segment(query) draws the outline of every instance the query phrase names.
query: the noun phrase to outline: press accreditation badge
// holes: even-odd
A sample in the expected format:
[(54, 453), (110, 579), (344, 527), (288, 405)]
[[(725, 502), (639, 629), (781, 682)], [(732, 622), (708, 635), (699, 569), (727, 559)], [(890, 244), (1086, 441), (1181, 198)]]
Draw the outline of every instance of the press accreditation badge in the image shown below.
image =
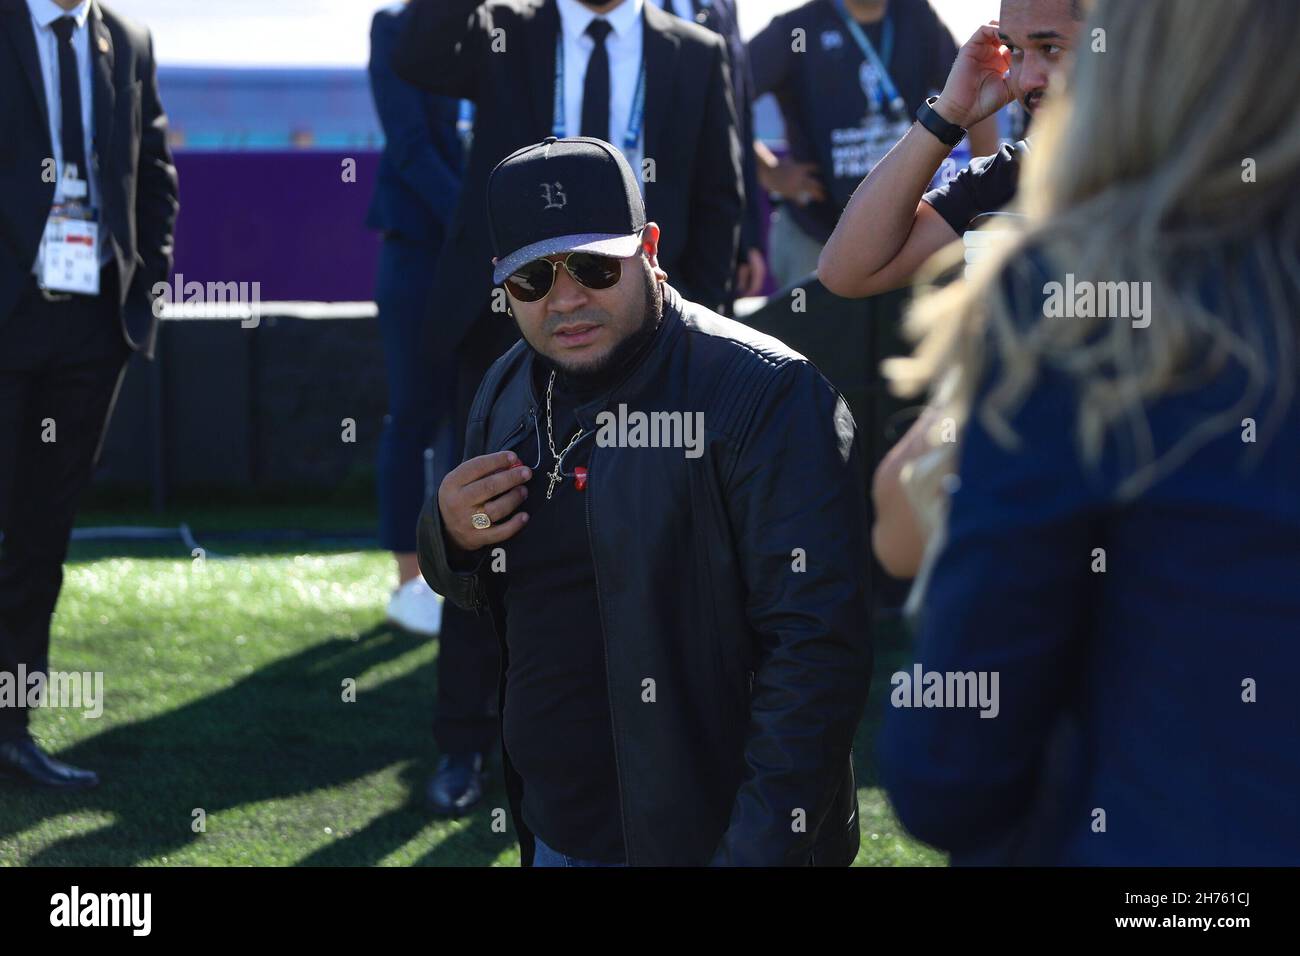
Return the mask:
[(98, 225), (89, 209), (84, 216), (79, 212), (70, 212), (56, 206), (47, 223), (42, 243), (43, 266), (41, 274), (43, 288), (54, 292), (99, 295), (100, 267), (98, 253)]
[(40, 252), (42, 266), (40, 271), (41, 285), (51, 292), (98, 295), (100, 290), (100, 268), (98, 252), (99, 226), (97, 212), (85, 204), (86, 186), (84, 180), (70, 178), (64, 182), (64, 201), (54, 205), (47, 221)]

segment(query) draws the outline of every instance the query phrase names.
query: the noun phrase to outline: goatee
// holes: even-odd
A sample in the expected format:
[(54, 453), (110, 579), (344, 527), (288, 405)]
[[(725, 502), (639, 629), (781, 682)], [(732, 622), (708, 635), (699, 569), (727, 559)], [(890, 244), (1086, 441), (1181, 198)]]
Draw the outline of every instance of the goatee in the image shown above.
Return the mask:
[(573, 387), (586, 391), (614, 384), (643, 356), (662, 322), (663, 306), (663, 289), (646, 263), (645, 270), (646, 285), (643, 304), (643, 321), (637, 329), (611, 348), (610, 352), (594, 365), (572, 369), (556, 366), (562, 380)]

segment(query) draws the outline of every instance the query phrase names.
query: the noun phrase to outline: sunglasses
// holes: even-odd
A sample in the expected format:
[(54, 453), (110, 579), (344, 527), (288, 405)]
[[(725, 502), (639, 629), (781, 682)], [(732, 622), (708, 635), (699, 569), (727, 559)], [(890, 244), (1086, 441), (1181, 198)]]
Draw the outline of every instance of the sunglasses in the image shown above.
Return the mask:
[(524, 302), (536, 302), (546, 297), (552, 288), (560, 265), (564, 266), (567, 273), (578, 283), (587, 289), (602, 290), (612, 288), (621, 280), (622, 260), (615, 257), (576, 251), (568, 254), (561, 260), (539, 259), (529, 262), (506, 278), (504, 284), (515, 298)]

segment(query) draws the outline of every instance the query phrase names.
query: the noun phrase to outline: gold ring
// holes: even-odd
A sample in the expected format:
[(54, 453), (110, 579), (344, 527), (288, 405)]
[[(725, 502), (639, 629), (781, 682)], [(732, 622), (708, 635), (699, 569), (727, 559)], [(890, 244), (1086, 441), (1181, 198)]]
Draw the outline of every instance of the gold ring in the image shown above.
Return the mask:
[(485, 530), (491, 527), (492, 522), (489, 516), (483, 512), (479, 512), (472, 515), (470, 519), (473, 527), (478, 530)]

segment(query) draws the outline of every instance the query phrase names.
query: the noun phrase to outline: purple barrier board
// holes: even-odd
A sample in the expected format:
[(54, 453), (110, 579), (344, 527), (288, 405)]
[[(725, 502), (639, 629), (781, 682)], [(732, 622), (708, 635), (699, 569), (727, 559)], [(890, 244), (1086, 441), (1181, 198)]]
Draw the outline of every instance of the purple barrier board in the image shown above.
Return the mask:
[[(380, 153), (373, 151), (338, 152), (315, 150), (288, 151), (218, 152), (179, 150), (175, 157), (180, 183), (181, 210), (178, 219), (174, 273), (183, 275), (185, 282), (260, 282), (260, 300), (369, 301), (373, 299), (380, 235), (364, 225), (373, 190)], [(347, 160), (355, 161), (355, 176), (348, 174)]]

